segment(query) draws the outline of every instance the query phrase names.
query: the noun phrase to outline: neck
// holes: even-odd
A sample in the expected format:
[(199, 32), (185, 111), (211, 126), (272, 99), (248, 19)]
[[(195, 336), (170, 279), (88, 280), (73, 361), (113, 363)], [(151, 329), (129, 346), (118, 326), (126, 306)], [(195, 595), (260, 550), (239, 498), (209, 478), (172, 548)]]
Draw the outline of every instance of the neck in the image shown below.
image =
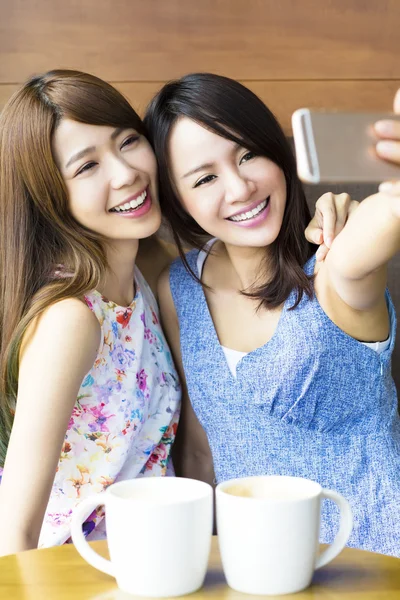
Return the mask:
[(121, 306), (128, 306), (132, 301), (135, 295), (134, 282), (134, 271), (137, 253), (139, 244), (138, 240), (119, 241), (109, 245), (106, 250), (108, 265), (105, 279), (101, 286), (100, 292), (108, 299)]
[(243, 247), (224, 244), (225, 251), (234, 273), (239, 289), (244, 290), (251, 288), (258, 283), (260, 272), (264, 273), (265, 267), (265, 248)]

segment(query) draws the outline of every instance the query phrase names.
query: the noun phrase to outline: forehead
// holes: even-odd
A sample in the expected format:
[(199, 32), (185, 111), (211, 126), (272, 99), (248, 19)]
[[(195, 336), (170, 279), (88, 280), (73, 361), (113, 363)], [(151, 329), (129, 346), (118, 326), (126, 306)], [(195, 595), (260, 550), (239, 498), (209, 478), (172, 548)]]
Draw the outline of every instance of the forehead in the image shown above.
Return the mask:
[(188, 118), (184, 117), (177, 121), (172, 130), (170, 138), (169, 149), (172, 167), (177, 172), (186, 171), (188, 168), (195, 167), (198, 161), (215, 162), (224, 157), (227, 153), (231, 153), (237, 147), (235, 143), (218, 135), (192, 120)]
[(85, 123), (80, 123), (70, 119), (62, 119), (55, 130), (53, 138), (53, 148), (57, 159), (61, 162), (75, 152), (87, 147), (93, 146), (97, 147), (109, 141), (111, 135), (116, 128), (109, 126), (90, 125)]

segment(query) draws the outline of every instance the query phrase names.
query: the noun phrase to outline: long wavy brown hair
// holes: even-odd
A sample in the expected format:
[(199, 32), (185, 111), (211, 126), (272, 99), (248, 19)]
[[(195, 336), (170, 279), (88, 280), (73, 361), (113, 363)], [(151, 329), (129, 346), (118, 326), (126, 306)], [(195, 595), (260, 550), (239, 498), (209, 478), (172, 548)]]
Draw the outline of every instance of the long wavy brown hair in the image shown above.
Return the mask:
[[(4, 464), (15, 409), (18, 387), (19, 356), (22, 339), (29, 324), (54, 302), (70, 297), (81, 297), (98, 286), (106, 270), (105, 240), (76, 221), (69, 211), (67, 191), (52, 152), (52, 140), (55, 129), (62, 118), (68, 118), (82, 123), (135, 129), (139, 134), (145, 134), (144, 125), (127, 100), (112, 86), (92, 75), (70, 70), (55, 70), (31, 79), (10, 99), (0, 116), (0, 465)], [(70, 275), (66, 277), (54, 276), (61, 266)]]

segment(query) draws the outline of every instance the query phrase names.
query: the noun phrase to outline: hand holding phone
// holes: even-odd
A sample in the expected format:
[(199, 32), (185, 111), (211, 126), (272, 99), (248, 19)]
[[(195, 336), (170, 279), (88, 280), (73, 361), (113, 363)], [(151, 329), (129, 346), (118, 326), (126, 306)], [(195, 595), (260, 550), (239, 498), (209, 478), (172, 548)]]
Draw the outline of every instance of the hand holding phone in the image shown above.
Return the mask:
[[(376, 147), (377, 153), (382, 159), (388, 160), (400, 165), (400, 121), (387, 120), (375, 122), (375, 130), (382, 141), (378, 142)], [(398, 181), (388, 181), (381, 184), (379, 188), (381, 192), (400, 194), (400, 176)], [(396, 114), (400, 114), (400, 88), (395, 95), (394, 104), (394, 111)]]
[(374, 182), (378, 183), (387, 180), (400, 180), (400, 166), (383, 160), (377, 154), (376, 145), (379, 140), (374, 124), (379, 121), (396, 121), (400, 124), (400, 115), (385, 113), (350, 113), (332, 112), (312, 110), (306, 108), (295, 111), (292, 117), (292, 122), (296, 153), (298, 173), (301, 180), (311, 184), (323, 183)]

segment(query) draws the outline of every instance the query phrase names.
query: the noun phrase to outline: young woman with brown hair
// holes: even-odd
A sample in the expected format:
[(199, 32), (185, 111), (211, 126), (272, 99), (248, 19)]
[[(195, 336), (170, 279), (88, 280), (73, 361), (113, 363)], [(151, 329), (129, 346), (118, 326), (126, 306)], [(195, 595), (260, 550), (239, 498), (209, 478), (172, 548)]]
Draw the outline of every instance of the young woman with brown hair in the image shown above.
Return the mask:
[[(315, 249), (302, 235), (309, 217), (293, 154), (277, 121), (258, 97), (236, 81), (212, 74), (192, 74), (165, 85), (150, 104), (145, 120), (158, 160), (162, 210), (171, 225), (181, 256), (160, 279), (159, 297), (164, 326), (181, 376), (186, 385), (176, 447), (177, 473), (216, 482), (249, 475), (276, 474), (307, 477), (342, 493), (352, 504), (355, 524), (349, 545), (400, 556), (400, 424), (395, 386), (390, 372), (397, 320), (390, 297), (386, 290), (386, 263), (400, 248), (400, 196), (377, 195), (364, 200), (333, 243), (324, 262), (316, 262)], [(338, 528), (338, 515), (332, 505), (324, 502), (321, 541), (331, 543)], [(197, 248), (185, 255), (182, 244)]]
[[(142, 476), (165, 476), (179, 413), (180, 385), (159, 322), (156, 300), (135, 264), (139, 241), (157, 232), (161, 221), (157, 185), (156, 161), (142, 122), (126, 100), (111, 86), (93, 76), (71, 71), (53, 71), (29, 81), (8, 103), (0, 118), (0, 466), (4, 466), (0, 488), (0, 555), (39, 546), (59, 545), (69, 539), (71, 512), (78, 501), (88, 495), (103, 490), (114, 481)], [(89, 515), (83, 528), (92, 540), (104, 536), (102, 514)]]

